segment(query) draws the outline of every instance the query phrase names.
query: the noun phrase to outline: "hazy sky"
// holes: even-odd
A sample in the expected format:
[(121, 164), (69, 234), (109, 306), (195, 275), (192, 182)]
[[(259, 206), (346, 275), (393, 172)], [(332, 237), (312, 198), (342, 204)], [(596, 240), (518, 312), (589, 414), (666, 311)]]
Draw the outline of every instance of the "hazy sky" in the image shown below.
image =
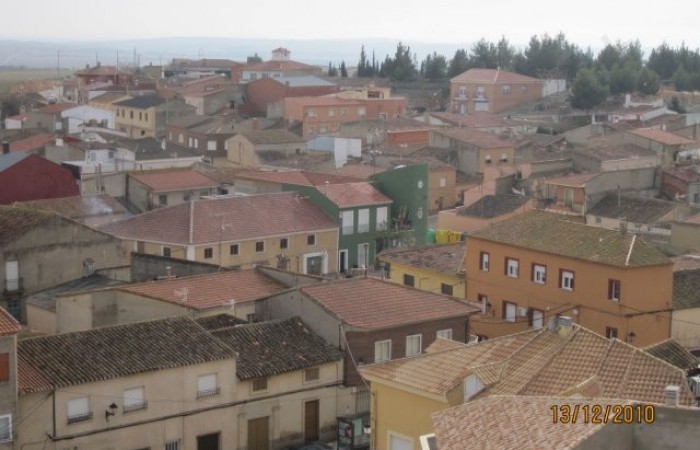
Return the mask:
[(26, 0), (12, 2), (11, 8), (4, 4), (0, 18), (0, 38), (80, 40), (87, 39), (93, 40), (193, 36), (292, 39), (375, 38), (459, 44), (471, 43), (482, 37), (495, 41), (503, 34), (514, 44), (526, 44), (531, 35), (555, 34), (562, 30), (569, 40), (583, 47), (600, 48), (610, 41), (639, 39), (644, 47), (654, 47), (664, 41), (677, 45), (684, 41), (692, 48), (697, 48), (700, 34), (697, 30), (700, 4), (692, 0), (667, 0), (659, 2), (616, 0), (563, 1), (545, 0), (489, 0), (482, 2), (463, 0), (295, 0), (197, 0), (180, 2), (176, 0), (119, 0), (112, 2), (89, 0)]

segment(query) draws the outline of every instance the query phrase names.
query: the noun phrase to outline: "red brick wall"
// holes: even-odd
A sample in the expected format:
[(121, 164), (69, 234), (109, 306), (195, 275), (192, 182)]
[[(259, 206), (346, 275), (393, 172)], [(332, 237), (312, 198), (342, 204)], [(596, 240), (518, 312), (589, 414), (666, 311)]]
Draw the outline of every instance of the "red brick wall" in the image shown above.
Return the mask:
[(296, 87), (291, 88), (270, 78), (267, 78), (251, 82), (246, 85), (246, 97), (250, 107), (250, 111), (256, 114), (265, 115), (267, 111), (267, 104), (278, 101), (286, 97), (318, 96), (330, 94), (337, 92), (337, 86), (318, 86)]
[(38, 155), (30, 155), (30, 156), (10, 167), (0, 173), (0, 204), (8, 204), (18, 201), (25, 201), (42, 199), (57, 198), (80, 195), (77, 183), (72, 174), (69, 170), (51, 162)]
[[(407, 335), (422, 334), (422, 351), (434, 342), (438, 330), (452, 328), (453, 340), (461, 342), (465, 342), (467, 316), (460, 317), (423, 322), (389, 329), (363, 332), (357, 331), (346, 331), (347, 342), (356, 363), (362, 359), (366, 365), (374, 362), (374, 343), (381, 340), (392, 339), (391, 353), (392, 359), (405, 358), (405, 345)], [(356, 386), (361, 384), (361, 378), (355, 367), (347, 351), (345, 361), (345, 385)]]

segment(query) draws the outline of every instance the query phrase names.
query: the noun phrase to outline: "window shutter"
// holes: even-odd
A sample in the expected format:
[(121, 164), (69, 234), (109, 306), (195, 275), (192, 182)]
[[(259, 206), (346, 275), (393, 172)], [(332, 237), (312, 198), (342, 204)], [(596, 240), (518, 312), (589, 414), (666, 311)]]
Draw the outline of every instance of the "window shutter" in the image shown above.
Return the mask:
[(570, 280), (570, 287), (572, 291), (574, 288), (574, 280), (573, 275)]
[(608, 285), (608, 299), (613, 299), (613, 281), (611, 280), (609, 280)]

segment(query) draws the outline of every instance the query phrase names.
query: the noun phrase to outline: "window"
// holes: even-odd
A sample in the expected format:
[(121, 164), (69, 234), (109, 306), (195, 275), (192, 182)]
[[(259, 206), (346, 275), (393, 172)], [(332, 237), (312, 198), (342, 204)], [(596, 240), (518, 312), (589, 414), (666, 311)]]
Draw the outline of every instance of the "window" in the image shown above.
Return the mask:
[(139, 112), (139, 120), (143, 120), (143, 117), (142, 112)]
[(134, 111), (130, 111), (130, 119), (133, 119), (134, 117)]
[(444, 294), (452, 296), (453, 294), (453, 286), (448, 284), (442, 283), (441, 284), (441, 293)]
[(538, 284), (546, 284), (546, 266), (539, 264), (533, 264), (532, 269), (532, 281)]
[(347, 108), (340, 108), (340, 114), (341, 116), (345, 116), (347, 113)]
[(255, 244), (255, 251), (258, 253), (264, 252), (265, 250), (265, 248), (264, 241), (257, 241)]
[(517, 278), (519, 273), (519, 262), (517, 259), (511, 258), (506, 258), (505, 273), (508, 277), (510, 277)]
[(217, 142), (214, 140), (208, 140), (207, 143), (207, 150), (210, 151), (216, 151), (217, 149)]
[(439, 183), (440, 187), (444, 187), (448, 184), (447, 183), (446, 177), (441, 177)]
[(144, 113), (144, 120), (147, 121), (148, 121), (148, 113), (146, 113), (148, 112)]
[(315, 368), (311, 368), (305, 369), (304, 374), (304, 381), (305, 383), (314, 382), (318, 381), (320, 378), (320, 369), (317, 367), (313, 367)]
[(608, 299), (613, 301), (620, 302), (620, 291), (621, 285), (620, 280), (609, 279), (608, 286)]
[(508, 160), (508, 155), (506, 153), (502, 153), (501, 155), (500, 162), (507, 162)]
[(348, 235), (353, 234), (354, 230), (354, 211), (342, 211), (342, 235)]
[(311, 245), (310, 246), (316, 245), (316, 235), (314, 234), (309, 234), (311, 235), (307, 235), (307, 245)]
[(610, 327), (606, 327), (606, 337), (609, 339), (617, 338), (618, 336), (618, 329), (616, 328)]
[(246, 321), (249, 323), (253, 323), (257, 322), (254, 313), (248, 313), (250, 314), (246, 314)]
[(503, 85), (501, 88), (501, 92), (504, 94), (510, 94), (511, 92), (511, 86), (509, 85)]
[(491, 164), (492, 160), (492, 158), (490, 154), (487, 154), (485, 157), (485, 163), (487, 164)]
[(445, 329), (441, 330), (438, 330), (437, 333), (437, 337), (440, 338), (445, 339), (452, 340), (452, 329)]
[(502, 318), (508, 322), (515, 322), (516, 318), (517, 304), (508, 301), (504, 301), (503, 304)]
[(192, 198), (192, 192), (188, 192), (190, 191), (183, 193), (183, 200), (186, 202), (190, 201)]
[(358, 107), (357, 114), (358, 112), (358, 116), (362, 118), (366, 116), (366, 109), (363, 105), (362, 107)]
[(124, 391), (123, 406), (123, 413), (145, 409), (147, 408), (147, 403), (144, 398), (144, 387), (138, 387), (136, 388), (128, 389)]
[(159, 205), (167, 205), (167, 195), (159, 195), (158, 197), (159, 201)]
[(68, 424), (84, 421), (92, 419), (92, 412), (90, 411), (89, 398), (88, 396), (85, 396), (72, 399), (68, 401), (67, 408)]
[(382, 231), (387, 229), (388, 207), (384, 206), (385, 207), (378, 207), (376, 210), (376, 231)]
[(288, 238), (281, 238), (280, 241), (280, 249), (288, 249)]
[(180, 143), (184, 143), (184, 137), (182, 133), (179, 133), (178, 136), (178, 142)]
[(162, 250), (162, 256), (167, 257), (171, 257), (171, 248), (169, 247), (163, 247)]
[(9, 353), (0, 353), (0, 382), (4, 381), (8, 381), (10, 379), (9, 374), (10, 376), (9, 359)]
[(489, 253), (485, 252), (481, 252), (480, 255), (480, 269), (483, 271), (489, 271)]
[(331, 117), (335, 117), (336, 112), (335, 108), (330, 108), (328, 111), (328, 116)]
[(230, 255), (234, 255), (234, 256), (239, 254), (239, 245), (237, 244), (234, 244), (230, 245)]
[(213, 258), (213, 248), (211, 247), (209, 247), (204, 249), (204, 257), (205, 259), (209, 259)]
[(417, 334), (415, 335), (410, 335), (406, 337), (406, 357), (414, 356), (422, 354), (422, 334)]
[(308, 117), (316, 117), (316, 110), (312, 108), (308, 109), (307, 108), (306, 115)]
[(574, 274), (572, 271), (564, 270), (560, 270), (560, 288), (565, 290), (574, 291)]
[(217, 374), (208, 374), (206, 375), (199, 375), (198, 380), (197, 397), (199, 398), (217, 395), (220, 393), (220, 389), (217, 383)]
[(481, 391), (485, 388), (484, 384), (478, 376), (472, 374), (467, 377), (464, 381), (463, 390), (464, 402), (468, 401), (472, 397)]
[(0, 442), (6, 442), (12, 440), (12, 415), (2, 415), (0, 418)]
[(528, 311), (528, 318), (529, 326), (534, 327), (532, 328), (538, 329), (542, 328), (544, 324), (544, 311), (534, 308), (530, 308)]
[(181, 450), (181, 442), (180, 440), (176, 440), (174, 441), (170, 441), (165, 443), (165, 450)]
[(369, 209), (366, 208), (358, 210), (358, 233), (369, 232)]
[(375, 342), (375, 347), (374, 362), (376, 363), (391, 360), (391, 340), (383, 340), (381, 341)]
[(404, 273), (403, 280), (403, 284), (407, 286), (414, 287), (415, 285), (415, 278), (413, 275), (405, 274)]
[(261, 378), (257, 378), (252, 380), (252, 382), (251, 386), (252, 392), (258, 392), (267, 391), (268, 387), (268, 379), (265, 377)]
[(700, 193), (693, 193), (693, 203), (696, 204), (700, 203)]

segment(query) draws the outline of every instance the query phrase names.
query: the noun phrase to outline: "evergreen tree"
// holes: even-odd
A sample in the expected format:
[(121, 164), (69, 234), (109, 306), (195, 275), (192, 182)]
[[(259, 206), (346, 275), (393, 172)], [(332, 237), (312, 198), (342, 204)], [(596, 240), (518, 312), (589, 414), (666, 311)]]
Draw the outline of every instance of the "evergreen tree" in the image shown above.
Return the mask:
[(348, 72), (344, 61), (341, 61), (340, 69), (340, 73), (341, 77), (346, 78), (348, 77)]
[(456, 76), (466, 71), (470, 68), (470, 64), (466, 49), (458, 49), (449, 64), (448, 72), (448, 76), (451, 78)]
[(573, 107), (589, 111), (602, 103), (606, 100), (608, 94), (608, 90), (607, 86), (602, 85), (592, 70), (588, 69), (580, 69), (574, 81), (572, 88), (571, 102)]

